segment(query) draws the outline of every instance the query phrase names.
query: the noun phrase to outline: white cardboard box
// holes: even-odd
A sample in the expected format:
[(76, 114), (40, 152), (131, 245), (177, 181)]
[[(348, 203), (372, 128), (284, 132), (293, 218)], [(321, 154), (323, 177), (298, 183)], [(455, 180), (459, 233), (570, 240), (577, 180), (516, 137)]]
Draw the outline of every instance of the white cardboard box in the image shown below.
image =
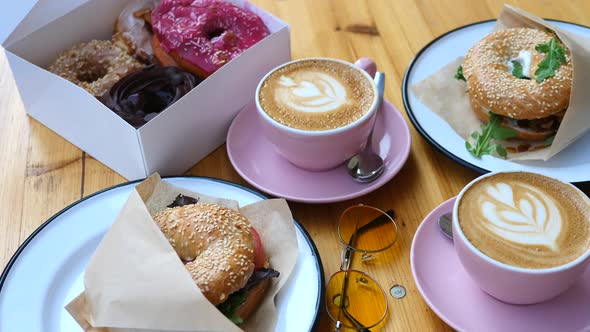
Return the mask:
[(40, 0), (3, 44), (13, 74), (28, 114), (117, 172), (129, 180), (144, 178), (155, 172), (165, 175), (181, 174), (224, 142), (231, 120), (254, 96), (257, 83), (270, 69), (290, 60), (290, 42), (289, 25), (245, 0), (225, 0), (258, 14), (269, 29), (271, 34), (220, 69), (175, 103), (139, 129), (133, 127), (80, 87), (44, 69), (62, 52), (81, 42), (87, 42), (93, 39), (111, 39), (115, 20), (127, 2), (119, 0), (68, 0), (64, 1)]

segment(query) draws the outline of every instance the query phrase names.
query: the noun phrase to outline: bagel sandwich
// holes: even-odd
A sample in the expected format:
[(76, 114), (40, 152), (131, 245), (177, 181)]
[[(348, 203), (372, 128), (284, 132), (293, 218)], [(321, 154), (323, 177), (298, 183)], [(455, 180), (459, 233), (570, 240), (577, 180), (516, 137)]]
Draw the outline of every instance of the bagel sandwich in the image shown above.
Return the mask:
[(552, 32), (529, 28), (513, 28), (492, 32), (477, 43), (469, 50), (457, 75), (467, 82), (471, 108), (479, 120), (487, 124), (492, 113), (501, 117), (501, 125), (514, 131), (514, 138), (529, 141), (544, 141), (554, 137), (569, 104), (573, 73), (570, 51)]
[(155, 214), (152, 217), (177, 253), (204, 296), (235, 324), (242, 324), (254, 313), (261, 303), (272, 278), (277, 278), (280, 273), (270, 267), (260, 236), (248, 220), (237, 211), (216, 204), (202, 203), (197, 204), (197, 200), (186, 196), (179, 195), (173, 204), (166, 209)]

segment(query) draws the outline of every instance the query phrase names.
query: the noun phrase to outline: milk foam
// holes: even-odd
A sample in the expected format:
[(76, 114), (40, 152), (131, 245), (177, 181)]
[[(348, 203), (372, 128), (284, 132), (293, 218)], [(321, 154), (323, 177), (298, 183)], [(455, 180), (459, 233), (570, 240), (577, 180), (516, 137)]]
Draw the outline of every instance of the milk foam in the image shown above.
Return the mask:
[(346, 89), (337, 78), (321, 72), (310, 72), (306, 73), (299, 73), (301, 77), (280, 76), (279, 85), (281, 88), (276, 94), (276, 102), (281, 103), (293, 109), (303, 112), (314, 113), (334, 111), (347, 103), (347, 96)]
[(263, 111), (276, 121), (292, 128), (315, 131), (328, 130), (346, 126), (362, 118), (366, 113), (370, 111), (375, 99), (375, 85), (361, 71), (354, 67), (340, 62), (324, 59), (308, 59), (291, 63), (277, 69), (268, 76), (260, 86), (258, 100)]
[[(554, 200), (538, 188), (521, 183), (499, 183), (493, 184), (489, 183), (485, 189), (489, 196), (479, 202), (483, 218), (488, 222), (483, 225), (497, 236), (513, 242), (525, 245), (543, 245), (554, 251), (559, 251), (557, 240), (562, 230), (563, 218)], [(520, 191), (516, 196), (515, 191)]]
[(572, 261), (584, 254), (590, 247), (590, 199), (570, 185), (542, 175), (524, 172), (505, 172), (486, 177), (475, 183), (463, 193), (457, 213), (461, 230), (470, 243), (484, 254), (493, 259), (506, 264), (526, 268), (539, 269), (559, 266)]

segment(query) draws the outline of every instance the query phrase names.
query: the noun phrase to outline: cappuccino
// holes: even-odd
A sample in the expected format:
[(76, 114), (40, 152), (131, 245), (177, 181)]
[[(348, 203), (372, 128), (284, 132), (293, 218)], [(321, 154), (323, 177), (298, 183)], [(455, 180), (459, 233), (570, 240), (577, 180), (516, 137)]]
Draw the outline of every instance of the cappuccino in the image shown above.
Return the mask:
[(470, 243), (485, 255), (497, 261), (513, 266), (532, 269), (541, 269), (555, 267), (566, 264), (578, 258), (590, 249), (590, 200), (581, 192), (569, 185), (548, 177), (536, 174), (520, 172), (500, 173), (480, 179), (464, 192), (459, 203), (457, 215), (460, 228)]
[(371, 109), (376, 97), (376, 90), (372, 81), (359, 69), (337, 61), (321, 59), (310, 59), (290, 63), (278, 69), (269, 75), (261, 85), (258, 96), (260, 105), (263, 111), (276, 121), (291, 128), (313, 131), (328, 130), (346, 126), (358, 120)]

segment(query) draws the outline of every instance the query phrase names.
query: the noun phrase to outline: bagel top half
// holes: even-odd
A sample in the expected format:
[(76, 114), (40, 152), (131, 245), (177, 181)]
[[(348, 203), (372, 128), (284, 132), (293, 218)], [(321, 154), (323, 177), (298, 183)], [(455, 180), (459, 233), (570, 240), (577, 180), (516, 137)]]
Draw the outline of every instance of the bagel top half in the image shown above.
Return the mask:
[(200, 203), (165, 209), (152, 216), (181, 259), (204, 296), (213, 304), (217, 305), (227, 300), (229, 295), (243, 288), (254, 271), (254, 241), (250, 221), (237, 211), (216, 204)]
[[(515, 119), (535, 119), (544, 118), (564, 111), (568, 107), (572, 81), (572, 65), (570, 52), (568, 48), (560, 42), (561, 46), (565, 49), (567, 62), (560, 65), (554, 76), (546, 79), (539, 83), (535, 78), (535, 73), (540, 63), (547, 55), (534, 49), (537, 45), (549, 42), (556, 35), (540, 30), (528, 28), (513, 28), (493, 32), (486, 36), (471, 48), (467, 54), (463, 66), (463, 73), (468, 83), (471, 102), (488, 111), (507, 117)], [(531, 56), (529, 79), (516, 77), (511, 73), (509, 65), (510, 61), (517, 58), (522, 51), (529, 51)]]

